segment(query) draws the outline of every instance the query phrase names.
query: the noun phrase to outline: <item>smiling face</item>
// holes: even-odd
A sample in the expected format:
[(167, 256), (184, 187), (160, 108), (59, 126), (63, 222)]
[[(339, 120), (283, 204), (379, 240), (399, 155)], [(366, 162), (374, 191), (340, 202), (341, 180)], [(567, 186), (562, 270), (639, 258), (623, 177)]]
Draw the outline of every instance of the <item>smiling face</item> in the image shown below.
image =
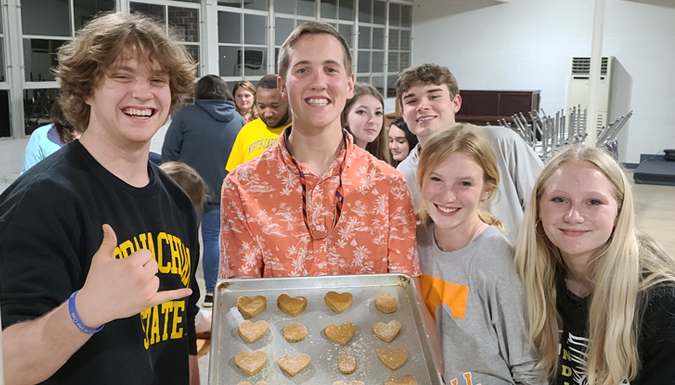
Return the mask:
[(250, 110), (254, 103), (255, 99), (252, 93), (245, 89), (241, 87), (237, 91), (235, 95), (235, 102), (237, 107), (242, 113), (246, 113)]
[(412, 87), (402, 94), (402, 115), (410, 131), (417, 136), (419, 140), (422, 144), (426, 143), (429, 136), (441, 129), (447, 128), (455, 123), (455, 113), (458, 112), (461, 106), (461, 98), (458, 94), (451, 98), (450, 92), (446, 84), (436, 85), (435, 84), (415, 83)]
[(586, 161), (563, 162), (558, 169), (553, 173), (544, 186), (544, 191), (539, 201), (539, 215), (545, 234), (552, 243), (559, 248), (563, 257), (568, 262), (587, 263), (608, 240), (612, 234), (618, 213), (618, 206), (612, 185), (605, 175), (595, 166), (591, 163)]
[(469, 156), (460, 152), (454, 152), (431, 172), (423, 182), (422, 197), (427, 211), (437, 229), (445, 235), (452, 233), (469, 234), (479, 220), (477, 210), (480, 202), (488, 198), (491, 192), (486, 187), (484, 181), (484, 172), (481, 166)]
[(341, 43), (333, 36), (324, 33), (302, 35), (289, 50), (289, 68), (285, 78), (278, 77), (278, 87), (283, 98), (288, 101), (293, 115), (294, 130), (315, 130), (322, 131), (331, 127), (341, 131), (340, 116), (347, 100), (353, 96), (354, 80), (353, 75), (348, 75), (343, 62), (343, 53)]
[(123, 148), (149, 144), (152, 137), (166, 121), (171, 105), (171, 92), (169, 86), (169, 76), (161, 70), (161, 67), (150, 58), (141, 62), (134, 58), (123, 58), (113, 63), (101, 80), (99, 85), (85, 101), (91, 109), (88, 129), (102, 135), (114, 144)]
[(352, 108), (347, 115), (347, 125), (354, 138), (355, 143), (363, 149), (369, 143), (373, 142), (378, 137), (383, 125), (383, 107), (379, 100), (373, 96), (367, 94), (360, 97), (352, 104)]

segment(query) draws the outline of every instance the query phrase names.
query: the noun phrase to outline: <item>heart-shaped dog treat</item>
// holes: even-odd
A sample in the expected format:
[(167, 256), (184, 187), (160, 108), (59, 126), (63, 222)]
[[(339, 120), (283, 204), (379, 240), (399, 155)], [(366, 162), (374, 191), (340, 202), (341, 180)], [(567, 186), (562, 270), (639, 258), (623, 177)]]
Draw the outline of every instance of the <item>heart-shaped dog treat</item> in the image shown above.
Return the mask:
[(255, 375), (258, 372), (264, 367), (267, 361), (267, 354), (262, 350), (257, 350), (250, 353), (249, 352), (241, 351), (235, 355), (235, 364), (248, 375), (251, 376)]
[(408, 353), (405, 348), (395, 349), (387, 347), (377, 349), (377, 355), (380, 361), (386, 366), (392, 370), (395, 370), (401, 367), (406, 361), (408, 357)]
[(251, 343), (257, 340), (264, 335), (267, 331), (269, 327), (268, 322), (263, 320), (260, 320), (254, 323), (249, 320), (245, 320), (239, 324), (238, 331), (239, 334), (244, 341)]
[(339, 353), (337, 367), (340, 372), (344, 374), (351, 374), (355, 371), (357, 366), (356, 359), (353, 355), (345, 352), (341, 352), (343, 353)]
[[(250, 382), (246, 381), (241, 381), (236, 384), (238, 385), (253, 385)], [(254, 385), (269, 385), (267, 384), (269, 383), (260, 381), (261, 382), (258, 382)]]
[(282, 331), (283, 336), (287, 341), (292, 343), (301, 341), (305, 339), (308, 333), (308, 329), (304, 325), (300, 323), (293, 323), (286, 326)]
[(292, 298), (285, 294), (283, 294), (278, 297), (277, 303), (280, 310), (292, 317), (295, 317), (303, 312), (307, 306), (307, 299), (301, 296)]
[(373, 331), (374, 335), (384, 341), (389, 342), (395, 338), (399, 332), (401, 328), (401, 324), (398, 320), (393, 320), (388, 323), (379, 322), (375, 323), (373, 327)]
[(305, 369), (309, 364), (311, 360), (309, 355), (303, 353), (299, 355), (295, 356), (288, 354), (285, 355), (278, 360), (278, 364), (280, 368), (286, 372), (291, 376), (295, 376)]
[(333, 383), (333, 385), (365, 385), (365, 383), (361, 381), (355, 381), (357, 380), (352, 381), (349, 383), (343, 382), (345, 381), (340, 380)]
[(337, 313), (341, 313), (347, 309), (351, 305), (353, 298), (352, 293), (339, 293), (331, 291), (325, 295), (324, 300), (327, 306), (332, 310)]
[(396, 311), (398, 307), (398, 300), (394, 296), (384, 293), (377, 296), (374, 302), (377, 309), (383, 313), (392, 313)]
[(384, 381), (384, 385), (417, 385), (417, 382), (414, 376), (408, 375), (402, 377), (401, 378), (389, 377)]
[(329, 340), (336, 343), (343, 345), (347, 344), (354, 336), (355, 328), (354, 324), (350, 322), (345, 322), (339, 326), (333, 325), (329, 325), (325, 327), (324, 331)]
[(242, 296), (237, 299), (237, 307), (240, 312), (245, 316), (251, 318), (256, 316), (266, 309), (266, 298), (262, 296), (257, 296), (253, 298), (246, 296)]

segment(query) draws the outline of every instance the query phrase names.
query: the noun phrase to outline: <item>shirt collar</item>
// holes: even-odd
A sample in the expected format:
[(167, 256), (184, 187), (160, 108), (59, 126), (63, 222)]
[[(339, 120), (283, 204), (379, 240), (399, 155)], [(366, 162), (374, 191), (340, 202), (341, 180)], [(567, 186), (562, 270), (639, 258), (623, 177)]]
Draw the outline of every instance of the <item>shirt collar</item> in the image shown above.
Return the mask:
[[(343, 145), (340, 152), (335, 160), (331, 164), (326, 174), (327, 176), (337, 175), (339, 172), (339, 168), (343, 161), (343, 159), (346, 159), (344, 167), (346, 170), (351, 164), (351, 159), (354, 149), (353, 136), (343, 128), (342, 130), (344, 138), (343, 142), (347, 146)], [(287, 139), (292, 130), (292, 125), (290, 125), (280, 134), (278, 141), (278, 145), (280, 149), (284, 163), (289, 167), (294, 169), (296, 168), (291, 158), (291, 154), (288, 150), (287, 143)], [(300, 164), (300, 166), (305, 174), (311, 174), (309, 169)], [(345, 157), (345, 151), (347, 152)]]

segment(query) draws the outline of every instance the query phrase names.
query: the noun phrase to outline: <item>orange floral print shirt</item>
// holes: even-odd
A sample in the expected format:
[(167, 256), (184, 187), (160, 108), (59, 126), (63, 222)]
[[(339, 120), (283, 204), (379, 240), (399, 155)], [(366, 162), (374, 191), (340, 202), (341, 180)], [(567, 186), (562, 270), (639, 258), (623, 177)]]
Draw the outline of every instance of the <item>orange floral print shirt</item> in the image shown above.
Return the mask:
[[(328, 234), (325, 239), (313, 239), (304, 221), (302, 191), (298, 167), (292, 161), (286, 146), (286, 137), (283, 132), (277, 145), (264, 152), (261, 156), (243, 164), (228, 174), (223, 183), (221, 209), (220, 278), (239, 276), (266, 277), (335, 275), (398, 272), (416, 277), (421, 274), (416, 239), (416, 224), (408, 188), (402, 175), (392, 167), (355, 145), (350, 134), (346, 133), (346, 146), (322, 177), (317, 177), (305, 166), (299, 165), (306, 177), (308, 222), (315, 238)], [(333, 226), (336, 216), (335, 191), (339, 184), (340, 166), (344, 160), (342, 180), (344, 190), (342, 212), (338, 222)]]

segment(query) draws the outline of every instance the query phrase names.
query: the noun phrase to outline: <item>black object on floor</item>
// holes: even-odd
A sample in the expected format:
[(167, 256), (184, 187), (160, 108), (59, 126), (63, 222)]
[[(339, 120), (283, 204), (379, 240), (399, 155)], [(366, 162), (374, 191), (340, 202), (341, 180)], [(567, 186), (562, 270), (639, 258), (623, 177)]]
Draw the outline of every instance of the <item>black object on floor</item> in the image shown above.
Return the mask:
[(634, 182), (640, 184), (649, 184), (675, 186), (675, 162), (667, 162), (664, 155), (658, 155), (654, 156), (641, 154), (640, 165), (635, 169), (634, 176)]

